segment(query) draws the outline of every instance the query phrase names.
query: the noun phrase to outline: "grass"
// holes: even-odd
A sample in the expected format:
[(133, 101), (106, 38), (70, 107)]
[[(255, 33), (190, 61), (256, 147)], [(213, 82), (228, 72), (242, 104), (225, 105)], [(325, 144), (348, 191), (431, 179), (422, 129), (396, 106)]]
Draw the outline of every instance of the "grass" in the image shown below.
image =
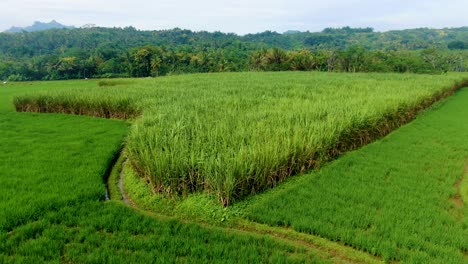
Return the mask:
[(395, 260), (413, 263), (466, 263), (468, 248), (467, 188), (468, 148), (468, 123), (466, 119), (468, 115), (468, 89), (462, 89), (452, 97), (442, 102), (410, 124), (403, 127), (381, 140), (349, 153), (325, 166), (321, 170), (305, 175), (278, 188), (253, 198), (248, 202), (246, 212), (249, 219), (274, 226), (287, 227), (300, 232), (317, 235), (340, 242), (382, 257), (386, 260)]
[[(40, 112), (54, 110), (64, 97), (82, 110), (75, 113), (111, 117), (95, 110), (92, 105), (113, 104), (113, 93), (132, 102), (127, 105), (142, 112), (131, 129), (128, 145), (146, 147), (150, 159), (160, 145), (148, 145), (153, 137), (164, 136), (163, 146), (181, 152), (190, 126), (198, 124), (195, 135), (208, 137), (206, 149), (215, 146), (221, 157), (232, 152), (236, 136), (257, 144), (240, 144), (246, 148), (254, 146), (269, 159), (275, 156), (259, 145), (257, 135), (247, 138), (249, 129), (266, 129), (274, 135), (290, 136), (290, 145), (304, 143), (298, 136), (310, 135), (301, 126), (309, 128), (322, 152), (314, 152), (314, 164), (323, 163), (333, 156), (361, 144), (374, 137), (414, 117), (416, 112), (452, 87), (462, 76), (316, 74), (296, 73), (237, 74), (179, 76), (150, 80), (134, 80), (99, 86), (96, 81), (52, 82), (13, 85), (0, 90), (0, 142), (3, 151), (0, 156), (8, 165), (0, 166), (0, 262), (77, 262), (81, 263), (124, 262), (275, 262), (379, 262), (383, 259), (389, 261), (458, 263), (466, 261), (468, 226), (466, 218), (467, 178), (462, 176), (468, 155), (466, 116), (467, 91), (463, 90), (413, 122), (380, 141), (348, 154), (312, 173), (296, 177), (275, 189), (224, 209), (215, 205), (210, 197), (220, 195), (220, 191), (206, 183), (206, 189), (177, 189), (185, 186), (155, 183), (154, 175), (138, 167), (134, 153), (127, 149), (133, 165), (125, 173), (125, 183), (135, 201), (151, 210), (159, 209), (164, 202), (181, 220), (129, 208), (116, 201), (103, 202), (105, 189), (103, 179), (114, 156), (120, 149), (128, 124), (120, 121), (52, 114), (14, 113), (11, 102), (14, 95), (17, 108), (32, 106)], [(327, 114), (313, 121), (328, 129), (319, 133), (308, 126), (307, 114), (317, 114), (320, 105)], [(109, 174), (111, 197), (118, 197), (118, 168)], [(187, 194), (187, 200), (162, 199), (165, 192)], [(198, 162), (241, 161), (249, 162), (246, 156), (233, 155), (232, 159)], [(242, 168), (243, 164), (232, 163), (216, 169), (220, 171)], [(289, 137), (273, 137), (260, 142), (274, 145)], [(219, 221), (232, 220), (214, 227), (207, 224), (213, 216)], [(226, 128), (241, 128), (240, 123), (230, 126), (235, 120), (242, 120), (247, 128), (241, 131)], [(245, 175), (238, 179), (228, 172), (224, 179), (231, 177), (237, 187)], [(272, 108), (257, 98), (261, 95), (277, 108)], [(259, 113), (271, 114), (252, 124)], [(188, 151), (203, 151), (190, 143)], [(206, 115), (208, 124), (195, 122)], [(274, 134), (276, 129), (294, 134)], [(216, 117), (221, 125), (211, 133), (207, 128), (217, 128)], [(241, 191), (229, 199), (243, 197)], [(117, 168), (122, 166), (123, 158), (117, 160)], [(190, 223), (192, 217), (203, 224)], [(144, 180), (154, 182), (150, 189)], [(321, 97), (319, 105), (310, 103)], [(135, 170), (145, 177), (136, 178)], [(224, 115), (221, 110), (224, 105), (228, 110)], [(176, 177), (184, 177), (184, 169)], [(208, 212), (208, 217), (198, 218)], [(239, 219), (244, 214), (248, 220)], [(37, 90), (45, 90), (35, 96)]]
[(235, 201), (273, 186), (288, 177), (317, 167), (339, 154), (380, 137), (413, 118), (418, 111), (429, 105), (463, 80), (464, 76), (452, 74), (446, 75), (358, 74), (310, 73), (288, 72), (284, 73), (241, 73), (193, 75), (141, 80), (136, 80), (132, 83), (117, 80), (101, 82), (103, 86), (37, 94), (32, 93), (15, 98), (15, 104), (18, 111), (59, 112), (90, 115), (115, 118), (134, 118), (142, 114), (134, 123), (128, 138), (127, 149), (133, 169), (144, 178), (149, 179), (155, 191), (173, 196), (204, 192), (216, 195), (225, 206)]
[[(71, 89), (75, 86), (94, 87), (96, 82), (73, 82), (23, 83), (0, 87), (0, 184), (0, 263), (154, 263), (190, 262), (195, 263), (257, 263), (261, 262), (280, 263), (323, 262), (304, 246), (275, 241), (271, 236), (185, 223), (175, 219), (151, 216), (134, 210), (114, 201), (104, 202), (105, 186), (103, 179), (115, 154), (119, 152), (125, 135), (128, 131), (128, 124), (121, 121), (53, 114), (14, 113), (12, 97), (17, 94), (39, 90)], [(326, 263), (329, 255), (321, 255)]]
[[(0, 188), (0, 229), (9, 231), (16, 226), (29, 221), (37, 219), (45, 212), (64, 206), (75, 204), (87, 200), (103, 200), (106, 191), (102, 187), (104, 180), (98, 176), (103, 175), (105, 170), (120, 147), (124, 136), (128, 127), (124, 122), (83, 117), (76, 117), (54, 114), (49, 115), (23, 114), (16, 113), (5, 109), (1, 114), (0, 123), (1, 146), (0, 159)], [(80, 188), (80, 192), (73, 192), (74, 187)], [(4, 98), (1, 105), (7, 105)], [(18, 87), (13, 85), (12, 90)]]
[(223, 230), (268, 236), (272, 238), (276, 241), (297, 247), (306, 247), (309, 256), (314, 256), (313, 260), (308, 260), (305, 262), (320, 260), (324, 260), (336, 263), (383, 263), (382, 259), (341, 244), (327, 240), (327, 239), (282, 228), (277, 228), (252, 222), (242, 218), (243, 213), (243, 209), (237, 205), (226, 208), (221, 208), (214, 198), (204, 194), (193, 194), (186, 198), (178, 200), (168, 199), (161, 195), (153, 194), (148, 184), (141, 178), (133, 174), (133, 172), (124, 166), (124, 180), (126, 196), (130, 201), (132, 207), (137, 208), (150, 215), (171, 215), (185, 222), (197, 222), (205, 225), (221, 227)]

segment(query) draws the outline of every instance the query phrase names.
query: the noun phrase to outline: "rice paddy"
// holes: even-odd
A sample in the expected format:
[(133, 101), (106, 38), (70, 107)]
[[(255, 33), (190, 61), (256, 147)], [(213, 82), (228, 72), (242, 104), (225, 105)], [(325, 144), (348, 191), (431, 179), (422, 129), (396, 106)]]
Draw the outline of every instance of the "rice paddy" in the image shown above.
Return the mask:
[[(413, 263), (465, 263), (468, 255), (467, 189), (468, 127), (468, 90), (459, 88), (467, 85), (465, 75), (336, 74), (291, 72), (287, 73), (246, 73), (191, 75), (149, 79), (53, 82), (14, 85), (0, 91), (0, 130), (2, 147), (0, 173), (0, 262), (70, 262), (74, 263), (133, 262), (229, 262), (311, 263), (315, 262), (356, 263), (406, 262)], [(124, 179), (138, 209), (132, 209), (118, 201), (104, 201), (106, 171), (123, 144), (128, 158)], [(222, 212), (224, 224), (209, 221), (210, 217), (190, 218), (193, 210), (203, 209), (197, 214), (205, 214), (215, 206), (207, 197), (215, 196), (221, 203), (214, 213)], [(157, 210), (166, 201), (171, 211), (171, 203), (178, 203), (176, 218), (163, 216)], [(119, 174), (113, 170), (109, 180), (111, 197), (118, 197)], [(54, 112), (112, 118), (113, 120), (57, 114), (13, 113), (13, 103), (18, 111)], [(358, 149), (417, 117), (416, 120), (373, 143)], [(455, 91), (454, 95), (422, 113), (425, 108)], [(169, 197), (152, 207), (155, 195)], [(190, 197), (180, 204), (176, 197)], [(263, 194), (257, 193), (274, 186)], [(120, 168), (122, 156), (117, 163)]]
[(15, 113), (12, 102), (14, 94), (43, 90), (71, 89), (75, 86), (86, 86), (87, 82), (50, 82), (46, 83), (25, 83), (9, 85), (0, 88), (0, 263), (172, 263), (176, 262), (207, 263), (257, 263), (264, 262), (279, 263), (328, 262), (328, 254), (318, 258), (315, 253), (300, 245), (273, 240), (270, 236), (203, 226), (193, 223), (183, 223), (176, 219), (145, 214), (114, 201), (104, 202), (105, 192), (104, 178), (110, 162), (121, 147), (125, 136), (128, 132), (128, 123), (120, 121), (56, 114)]

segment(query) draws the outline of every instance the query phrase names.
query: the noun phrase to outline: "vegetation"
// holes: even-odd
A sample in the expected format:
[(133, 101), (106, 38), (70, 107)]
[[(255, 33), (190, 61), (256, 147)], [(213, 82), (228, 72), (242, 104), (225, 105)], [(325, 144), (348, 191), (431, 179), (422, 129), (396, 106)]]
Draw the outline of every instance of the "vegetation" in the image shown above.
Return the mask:
[(11, 101), (13, 94), (42, 90), (66, 90), (70, 87), (85, 86), (96, 86), (96, 83), (74, 82), (49, 82), (45, 83), (26, 83), (2, 86), (0, 92), (0, 143), (2, 147), (0, 169), (0, 263), (7, 263), (147, 263), (200, 262), (207, 263), (311, 262), (322, 261), (301, 245), (275, 241), (269, 235), (252, 235), (245, 232), (208, 227), (143, 214), (114, 201), (104, 202), (105, 190), (103, 179), (110, 162), (121, 147), (128, 125), (120, 121), (53, 114), (45, 115), (13, 112)]
[[(205, 164), (219, 170), (217, 176), (233, 177), (233, 172), (254, 172), (268, 162), (274, 165), (286, 161), (292, 174), (306, 170), (307, 166), (320, 166), (330, 158), (385, 134), (414, 117), (418, 111), (463, 85), (464, 75), (354, 74), (284, 72), (280, 73), (245, 73), (192, 75), (152, 79), (50, 82), (5, 84), (0, 91), (0, 138), (2, 148), (0, 170), (0, 262), (153, 262), (189, 261), (196, 262), (316, 262), (373, 262), (389, 261), (462, 263), (467, 252), (466, 205), (467, 199), (466, 162), (468, 145), (464, 142), (467, 90), (462, 90), (413, 122), (380, 141), (345, 155), (315, 172), (297, 177), (263, 195), (254, 196), (227, 209), (218, 208), (209, 197), (217, 194), (224, 201), (218, 190), (205, 185), (210, 179), (203, 176)], [(139, 111), (127, 140), (127, 152), (131, 160), (125, 166), (125, 183), (133, 200), (151, 210), (155, 200), (154, 192), (190, 194), (188, 199), (173, 207), (171, 199), (165, 200), (183, 221), (131, 209), (116, 201), (103, 202), (105, 194), (104, 179), (109, 176), (111, 198), (120, 200), (116, 185), (119, 179), (118, 171), (124, 160), (120, 157), (114, 170), (108, 172), (109, 165), (119, 151), (128, 125), (120, 121), (54, 114), (14, 113), (11, 102), (19, 109), (69, 112), (74, 109), (58, 108), (62, 101), (70, 102), (66, 107), (83, 109), (79, 114), (103, 116), (101, 101), (118, 105), (124, 93), (131, 103), (120, 107), (123, 114), (128, 106)], [(151, 160), (166, 161), (174, 176), (158, 187), (157, 178), (139, 167), (139, 154), (158, 155)], [(193, 189), (185, 189), (183, 173), (173, 161), (188, 165), (195, 158), (200, 185)], [(229, 222), (216, 227), (208, 226), (210, 216), (201, 219), (204, 224), (187, 223), (193, 214), (207, 213)], [(227, 199), (235, 199), (262, 189), (253, 184), (233, 196)], [(257, 179), (239, 174), (239, 178), (224, 179), (251, 184)], [(204, 140), (208, 147), (197, 148), (197, 140)], [(133, 176), (135, 172), (147, 176), (142, 181)], [(183, 155), (165, 156), (166, 150)], [(210, 195), (191, 193), (206, 190)], [(289, 158), (282, 160), (272, 160), (282, 155)], [(144, 183), (149, 181), (153, 184), (150, 189)], [(310, 146), (312, 151), (300, 153)], [(239, 219), (245, 215), (251, 221)], [(268, 152), (272, 145), (277, 151)], [(112, 111), (120, 111), (116, 105)]]
[(226, 229), (234, 229), (257, 234), (267, 234), (273, 237), (277, 241), (282, 241), (298, 245), (302, 245), (311, 251), (311, 255), (325, 259), (330, 260), (334, 263), (384, 263), (383, 259), (379, 257), (353, 248), (338, 242), (334, 242), (325, 238), (295, 231), (291, 229), (280, 227), (274, 227), (250, 221), (243, 218), (244, 212), (244, 208), (249, 205), (249, 201), (243, 201), (227, 208), (221, 208), (214, 197), (204, 194), (193, 194), (186, 198), (182, 199), (168, 199), (159, 194), (154, 194), (151, 187), (145, 180), (133, 174), (132, 170), (125, 166), (123, 175), (124, 191), (126, 196), (129, 200), (130, 206), (145, 210), (145, 212), (168, 215), (176, 217), (185, 221), (207, 223), (222, 227)]
[(468, 123), (466, 122), (468, 93), (468, 89), (462, 89), (452, 97), (441, 103), (408, 125), (404, 126), (382, 140), (347, 154), (318, 171), (301, 177), (267, 193), (256, 197), (249, 201), (247, 210), (249, 218), (262, 223), (291, 228), (301, 232), (319, 235), (384, 257), (387, 261), (394, 260), (416, 263), (465, 263), (468, 249), (468, 206), (468, 182), (467, 178), (468, 166)]
[(299, 71), (308, 71), (313, 70), (317, 71), (340, 72), (388, 72), (411, 73), (438, 73), (450, 71), (454, 71), (461, 72), (467, 69), (466, 65), (468, 52), (444, 52), (432, 48), (419, 51), (406, 51), (402, 50), (396, 51), (369, 51), (360, 46), (356, 45), (343, 50), (324, 50), (312, 51), (305, 49), (297, 51), (287, 51), (275, 48), (271, 49), (264, 49), (252, 52), (249, 58), (249, 66), (251, 70), (260, 71), (286, 71), (290, 70)]
[[(384, 261), (459, 263), (466, 261), (468, 254), (468, 177), (468, 128), (466, 123), (468, 90), (463, 90), (384, 139), (330, 161), (344, 153), (374, 141), (415, 118), (418, 113), (468, 84), (467, 74), (455, 73), (468, 71), (468, 28), (403, 30), (379, 33), (370, 28), (328, 28), (316, 33), (291, 31), (283, 33), (267, 32), (242, 36), (175, 29), (163, 31), (139, 31), (133, 28), (58, 29), (36, 32), (0, 33), (0, 79), (6, 80), (0, 90), (0, 263), (54, 262), (77, 263), (129, 262), (278, 263), (342, 262), (377, 263)], [(156, 77), (176, 74), (210, 73), (143, 79), (109, 79), (117, 77)], [(9, 81), (60, 80), (83, 79), (75, 81), (15, 83)], [(261, 195), (254, 195), (287, 179), (286, 183)], [(240, 73), (213, 74), (213, 72), (256, 71)], [(72, 116), (59, 113), (93, 116)]]
[(10, 33), (0, 33), (0, 79), (14, 81), (40, 80), (78, 79), (104, 77), (142, 77), (189, 73), (261, 70), (295, 70), (391, 72), (436, 73), (446, 71), (468, 71), (468, 31), (466, 27), (449, 29), (420, 29), (375, 33), (371, 28), (357, 29), (346, 27), (339, 29), (329, 28), (317, 33), (305, 32), (296, 32), (285, 34), (269, 32), (240, 36), (218, 32), (211, 33), (177, 29), (161, 31), (139, 31), (133, 28), (93, 28), (68, 30), (60, 29), (36, 32)]
[(463, 75), (450, 74), (441, 76), (421, 75), (305, 73), (249, 73), (194, 75), (142, 80), (135, 80), (134, 84), (78, 89), (21, 96), (15, 99), (16, 109), (44, 112), (54, 112), (75, 113), (109, 117), (109, 113), (126, 113), (126, 109), (141, 109), (142, 117), (135, 121), (128, 138), (127, 149), (133, 169), (141, 176), (149, 180), (155, 191), (172, 195), (187, 194), (202, 191), (215, 194), (223, 204), (227, 205), (233, 201), (273, 186), (287, 177), (319, 166), (336, 155), (384, 135), (415, 116), (418, 111), (449, 92), (463, 79)]

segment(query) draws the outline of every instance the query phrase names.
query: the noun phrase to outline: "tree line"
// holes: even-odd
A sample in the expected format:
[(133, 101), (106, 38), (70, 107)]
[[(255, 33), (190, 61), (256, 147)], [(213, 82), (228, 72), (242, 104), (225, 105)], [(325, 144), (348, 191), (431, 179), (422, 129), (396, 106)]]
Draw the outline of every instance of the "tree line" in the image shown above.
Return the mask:
[(433, 73), (448, 71), (468, 71), (468, 53), (468, 28), (436, 30), (425, 29), (379, 33), (370, 28), (356, 29), (346, 27), (339, 29), (329, 28), (317, 33), (291, 31), (283, 34), (270, 31), (242, 36), (217, 32), (211, 33), (177, 29), (162, 31), (140, 31), (133, 28), (98, 28), (15, 33), (0, 33), (0, 79), (13, 81), (127, 77), (143, 77), (187, 73), (235, 71), (271, 71), (306, 70), (356, 72), (400, 72)]
[(392, 51), (367, 50), (361, 46), (352, 46), (344, 50), (324, 50), (312, 51), (305, 49), (294, 51), (288, 51), (276, 48), (270, 49), (263, 49), (252, 53), (249, 58), (249, 69), (259, 71), (284, 71), (291, 70), (302, 71), (313, 70), (322, 71), (353, 72), (396, 72), (403, 73), (407, 72), (414, 73), (439, 73), (451, 71), (461, 72), (468, 71), (468, 52), (441, 51), (434, 48), (425, 49), (420, 51), (410, 51), (406, 50)]

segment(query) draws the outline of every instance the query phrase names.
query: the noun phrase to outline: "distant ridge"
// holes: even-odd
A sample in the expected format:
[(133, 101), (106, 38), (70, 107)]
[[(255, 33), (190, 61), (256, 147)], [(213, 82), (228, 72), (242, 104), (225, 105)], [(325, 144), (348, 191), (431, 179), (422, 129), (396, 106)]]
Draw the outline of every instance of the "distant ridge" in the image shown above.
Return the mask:
[(4, 32), (13, 33), (19, 33), (24, 31), (29, 32), (41, 31), (45, 30), (54, 29), (72, 29), (76, 27), (72, 26), (68, 26), (61, 24), (54, 20), (52, 20), (52, 21), (48, 23), (36, 21), (34, 23), (32, 26), (22, 27), (12, 27)]

